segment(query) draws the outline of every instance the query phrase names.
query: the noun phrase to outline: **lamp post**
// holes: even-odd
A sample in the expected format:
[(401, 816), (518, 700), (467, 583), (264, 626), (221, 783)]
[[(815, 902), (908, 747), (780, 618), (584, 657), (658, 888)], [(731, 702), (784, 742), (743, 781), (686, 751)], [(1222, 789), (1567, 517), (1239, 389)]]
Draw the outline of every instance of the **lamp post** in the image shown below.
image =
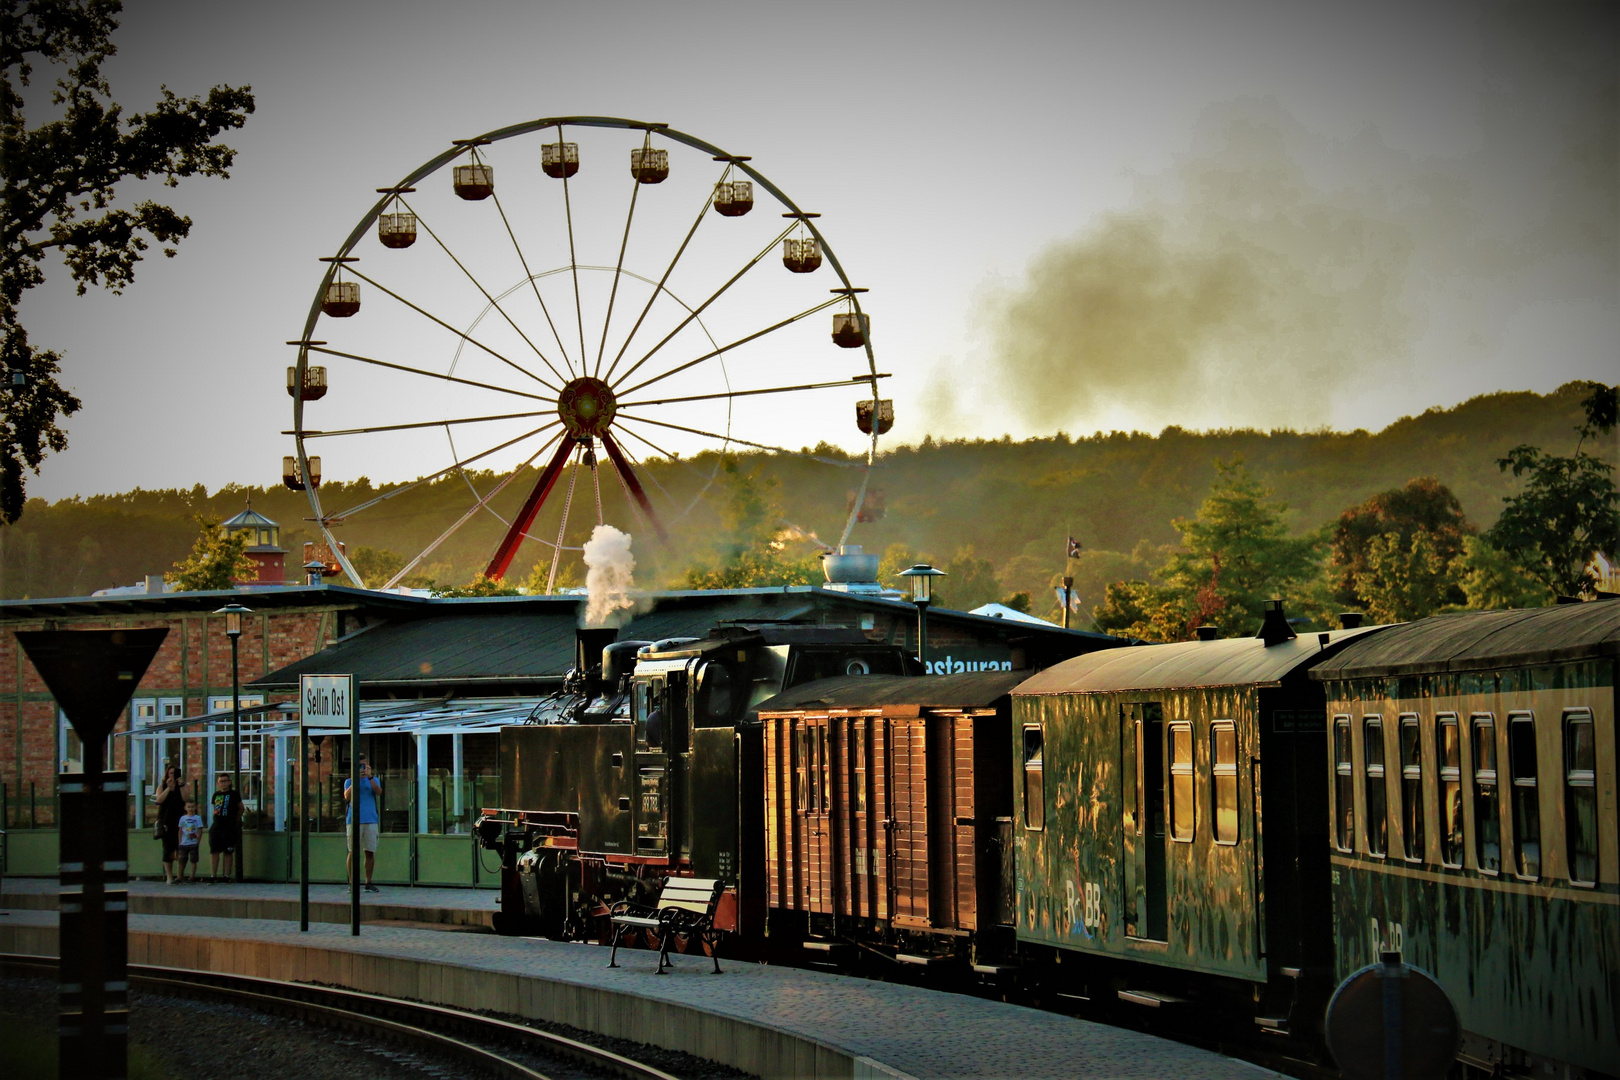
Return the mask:
[(927, 647), (926, 612), (931, 601), (932, 579), (941, 576), (946, 576), (946, 572), (924, 563), (918, 563), (899, 573), (899, 577), (911, 579), (913, 593), (912, 598), (918, 610), (918, 657), (927, 671), (926, 651)]
[[(239, 675), (239, 640), (242, 633), (242, 616), (253, 612), (244, 606), (233, 602), (215, 611), (215, 615), (224, 615), (226, 622), (225, 632), (231, 643), (232, 671), (232, 772), (233, 790), (237, 796), (239, 807), (245, 807), (240, 778), (241, 750)], [(238, 822), (237, 852), (233, 862), (233, 878), (238, 883), (243, 880), (243, 840), (241, 827), (243, 815), (239, 809)]]

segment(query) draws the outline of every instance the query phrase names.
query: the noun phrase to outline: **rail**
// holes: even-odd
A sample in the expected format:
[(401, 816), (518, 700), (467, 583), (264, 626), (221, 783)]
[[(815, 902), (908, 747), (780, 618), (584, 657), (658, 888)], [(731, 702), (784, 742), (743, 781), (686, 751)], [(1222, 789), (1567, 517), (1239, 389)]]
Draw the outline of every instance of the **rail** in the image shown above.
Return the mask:
[[(509, 1047), (526, 1056), (558, 1059), (629, 1080), (679, 1080), (671, 1074), (619, 1054), (521, 1024), (434, 1005), (342, 989), (220, 973), (132, 964), (127, 968), (131, 988), (175, 996), (228, 997), (256, 1011), (287, 1015), (324, 1026), (363, 1031), (386, 1041), (413, 1044), (467, 1064), (473, 1072), (516, 1080), (550, 1080), (547, 1076), (490, 1046)], [(56, 974), (58, 963), (56, 958), (15, 954), (0, 954), (0, 970)]]

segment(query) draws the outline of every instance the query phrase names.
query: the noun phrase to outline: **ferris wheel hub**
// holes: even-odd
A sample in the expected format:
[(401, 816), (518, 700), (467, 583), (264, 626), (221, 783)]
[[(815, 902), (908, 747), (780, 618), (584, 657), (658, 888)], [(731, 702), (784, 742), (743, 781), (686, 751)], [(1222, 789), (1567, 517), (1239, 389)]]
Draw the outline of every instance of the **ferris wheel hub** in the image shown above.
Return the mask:
[(569, 381), (558, 396), (558, 414), (568, 434), (576, 439), (599, 438), (608, 431), (616, 414), (616, 398), (610, 386), (602, 380), (588, 376), (582, 376)]

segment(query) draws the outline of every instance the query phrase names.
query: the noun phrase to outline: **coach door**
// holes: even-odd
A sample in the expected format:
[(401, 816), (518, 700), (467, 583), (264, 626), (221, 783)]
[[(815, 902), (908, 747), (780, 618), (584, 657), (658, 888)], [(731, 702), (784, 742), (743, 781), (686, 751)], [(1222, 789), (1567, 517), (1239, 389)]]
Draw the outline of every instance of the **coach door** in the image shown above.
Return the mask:
[(1121, 708), (1121, 721), (1124, 892), (1125, 932), (1130, 937), (1160, 941), (1167, 940), (1164, 728), (1160, 704), (1151, 703), (1128, 703)]
[(828, 717), (805, 717), (796, 727), (794, 748), (795, 766), (795, 814), (802, 864), (804, 909), (816, 913), (832, 913), (835, 896), (834, 852), (831, 762), (835, 742)]

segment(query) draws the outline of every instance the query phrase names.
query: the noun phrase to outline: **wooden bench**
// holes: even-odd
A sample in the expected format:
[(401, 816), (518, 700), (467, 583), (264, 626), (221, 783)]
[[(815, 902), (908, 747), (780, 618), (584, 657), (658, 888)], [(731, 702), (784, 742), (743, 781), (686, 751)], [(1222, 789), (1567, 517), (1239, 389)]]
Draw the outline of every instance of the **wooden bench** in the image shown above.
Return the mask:
[(614, 930), (609, 968), (617, 967), (616, 953), (625, 932), (640, 930), (655, 934), (659, 940), (659, 966), (656, 974), (665, 974), (671, 944), (678, 937), (688, 939), (695, 937), (707, 946), (714, 961), (714, 974), (722, 973), (718, 963), (718, 945), (723, 932), (714, 927), (714, 915), (725, 886), (722, 880), (684, 877), (671, 877), (666, 879), (658, 899), (652, 907), (635, 905), (625, 900), (612, 905), (610, 916)]

